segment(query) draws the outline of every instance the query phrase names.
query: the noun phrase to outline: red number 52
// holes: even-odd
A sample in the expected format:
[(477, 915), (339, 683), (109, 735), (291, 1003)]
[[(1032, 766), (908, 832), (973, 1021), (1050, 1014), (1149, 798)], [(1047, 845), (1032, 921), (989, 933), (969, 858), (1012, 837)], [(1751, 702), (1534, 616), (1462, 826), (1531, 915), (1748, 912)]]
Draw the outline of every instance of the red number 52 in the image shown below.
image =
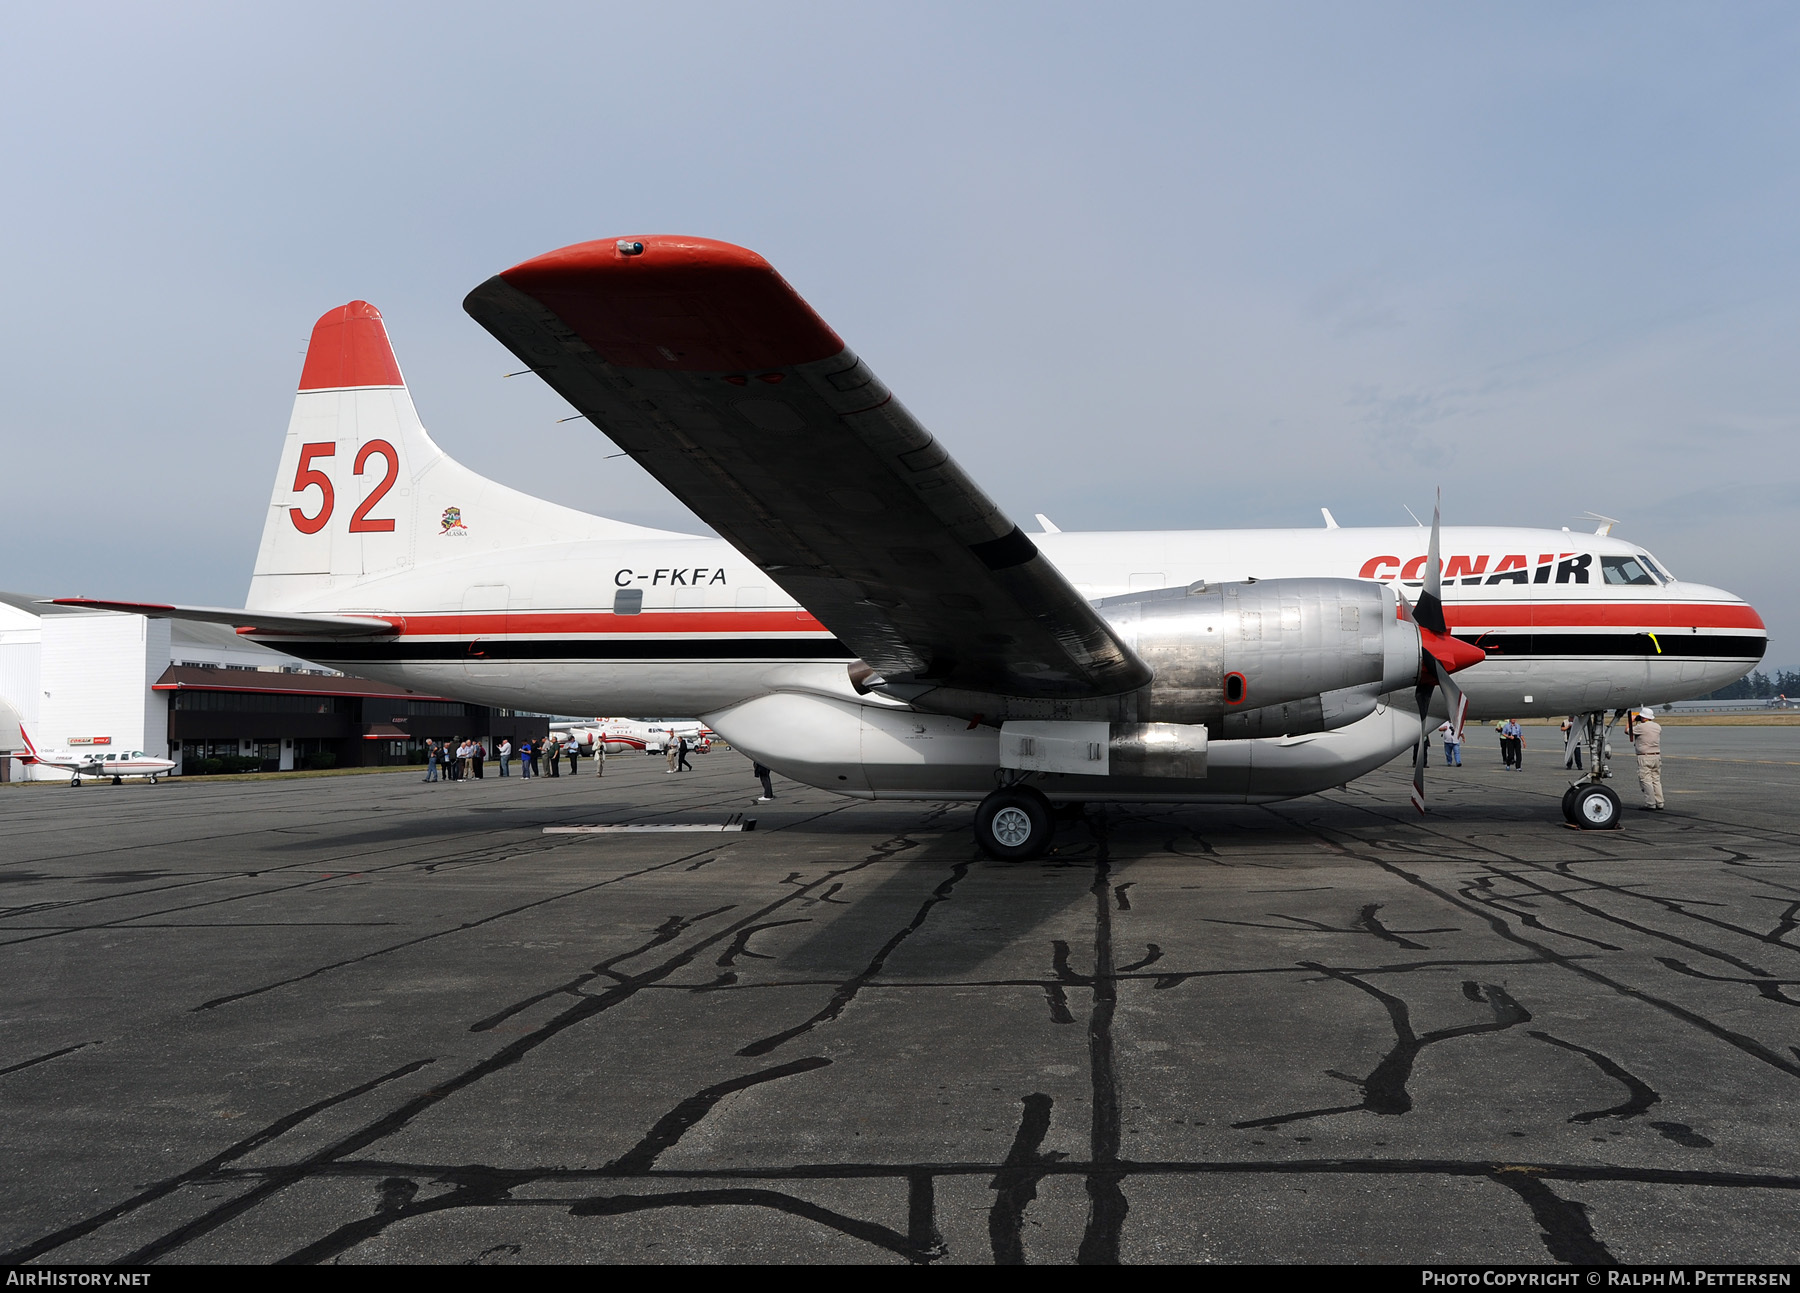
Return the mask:
[[(318, 513), (310, 517), (299, 507), (290, 508), (290, 517), (296, 529), (305, 534), (315, 534), (324, 528), (331, 518), (335, 503), (334, 489), (328, 475), (311, 465), (315, 458), (329, 458), (335, 455), (335, 442), (303, 444), (292, 490), (297, 494), (315, 486), (322, 492)], [(352, 514), (348, 530), (353, 533), (393, 532), (396, 524), (392, 518), (374, 518), (367, 515), (396, 483), (399, 467), (398, 453), (388, 441), (378, 439), (364, 443), (353, 462), (353, 474), (362, 476), (371, 456), (379, 455), (386, 460), (386, 471), (383, 478)]]

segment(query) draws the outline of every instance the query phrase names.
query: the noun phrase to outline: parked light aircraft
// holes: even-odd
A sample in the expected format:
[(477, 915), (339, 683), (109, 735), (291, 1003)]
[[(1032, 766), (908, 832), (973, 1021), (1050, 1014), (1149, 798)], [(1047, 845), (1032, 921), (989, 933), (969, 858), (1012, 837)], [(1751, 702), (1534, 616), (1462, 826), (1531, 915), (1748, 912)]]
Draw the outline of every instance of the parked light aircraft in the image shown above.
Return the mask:
[(144, 777), (153, 785), (176, 766), (174, 761), (150, 756), (141, 750), (104, 752), (97, 749), (90, 751), (61, 750), (44, 753), (38, 751), (27, 730), (21, 725), (20, 730), (26, 753), (12, 755), (27, 766), (36, 765), (61, 769), (71, 772), (70, 786), (78, 788), (83, 777), (97, 778), (108, 777), (116, 786), (126, 777)]
[[(633, 526), (532, 499), (456, 464), (424, 432), (377, 310), (360, 300), (326, 313), (313, 330), (245, 610), (67, 599), (75, 604), (219, 622), (306, 659), (428, 692), (541, 712), (625, 711), (695, 713), (735, 747), (797, 781), (859, 797), (978, 800), (977, 839), (994, 856), (1033, 857), (1048, 843), (1052, 801), (1270, 802), (1340, 785), (1388, 762), (1455, 707), (1475, 717), (1594, 714), (1702, 694), (1743, 675), (1767, 647), (1762, 619), (1730, 592), (1677, 579), (1643, 549), (1609, 533), (1480, 527), (1299, 530), (1024, 534), (761, 256), (730, 244), (684, 236), (583, 242), (521, 263), (471, 292), (466, 310), (721, 535), (717, 540)], [(1596, 783), (1595, 803), (1582, 825), (1611, 824), (1618, 797)]]
[(634, 752), (662, 753), (670, 739), (685, 737), (692, 743), (707, 742), (714, 734), (703, 724), (694, 720), (640, 720), (612, 717), (573, 722), (550, 724), (551, 731), (574, 740), (583, 751), (591, 751), (597, 743), (604, 742), (605, 752), (610, 755)]

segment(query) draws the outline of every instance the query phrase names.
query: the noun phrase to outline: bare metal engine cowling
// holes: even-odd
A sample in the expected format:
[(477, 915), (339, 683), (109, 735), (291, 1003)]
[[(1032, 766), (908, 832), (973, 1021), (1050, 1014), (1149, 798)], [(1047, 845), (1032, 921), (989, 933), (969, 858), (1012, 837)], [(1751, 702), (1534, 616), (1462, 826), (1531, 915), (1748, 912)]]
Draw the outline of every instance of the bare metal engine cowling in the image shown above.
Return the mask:
[(1154, 672), (1153, 681), (1136, 697), (1139, 722), (1205, 725), (1224, 740), (1335, 730), (1373, 713), (1378, 696), (1414, 684), (1420, 667), (1417, 629), (1399, 618), (1392, 589), (1365, 581), (1316, 578), (1271, 580), (1160, 590), (1140, 596), (1106, 599), (1099, 611)]

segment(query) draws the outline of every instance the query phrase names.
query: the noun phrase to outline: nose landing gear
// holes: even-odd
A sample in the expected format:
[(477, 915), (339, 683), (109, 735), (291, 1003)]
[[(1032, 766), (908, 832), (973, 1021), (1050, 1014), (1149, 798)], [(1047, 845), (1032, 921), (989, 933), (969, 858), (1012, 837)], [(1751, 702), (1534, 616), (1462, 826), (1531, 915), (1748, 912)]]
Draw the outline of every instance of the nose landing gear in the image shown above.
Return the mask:
[(1611, 776), (1607, 765), (1610, 727), (1626, 712), (1619, 708), (1608, 718), (1604, 710), (1576, 716), (1564, 754), (1567, 762), (1584, 741), (1588, 747), (1588, 773), (1584, 778), (1572, 784), (1562, 797), (1562, 814), (1570, 824), (1585, 830), (1619, 829), (1623, 803), (1617, 793), (1602, 783)]

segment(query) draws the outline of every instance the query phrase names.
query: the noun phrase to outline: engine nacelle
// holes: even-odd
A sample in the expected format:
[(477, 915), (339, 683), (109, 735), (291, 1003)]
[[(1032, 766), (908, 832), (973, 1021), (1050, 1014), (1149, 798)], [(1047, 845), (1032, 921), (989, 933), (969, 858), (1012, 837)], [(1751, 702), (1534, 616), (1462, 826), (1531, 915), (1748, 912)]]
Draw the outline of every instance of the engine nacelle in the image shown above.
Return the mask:
[(1117, 598), (1100, 603), (1099, 611), (1155, 674), (1138, 700), (1136, 718), (1143, 722), (1209, 726), (1227, 740), (1334, 730), (1371, 715), (1380, 695), (1414, 684), (1419, 672), (1419, 639), (1416, 627), (1398, 616), (1394, 591), (1380, 584), (1346, 579), (1308, 578), (1258, 581), (1162, 590), (1135, 599)]

